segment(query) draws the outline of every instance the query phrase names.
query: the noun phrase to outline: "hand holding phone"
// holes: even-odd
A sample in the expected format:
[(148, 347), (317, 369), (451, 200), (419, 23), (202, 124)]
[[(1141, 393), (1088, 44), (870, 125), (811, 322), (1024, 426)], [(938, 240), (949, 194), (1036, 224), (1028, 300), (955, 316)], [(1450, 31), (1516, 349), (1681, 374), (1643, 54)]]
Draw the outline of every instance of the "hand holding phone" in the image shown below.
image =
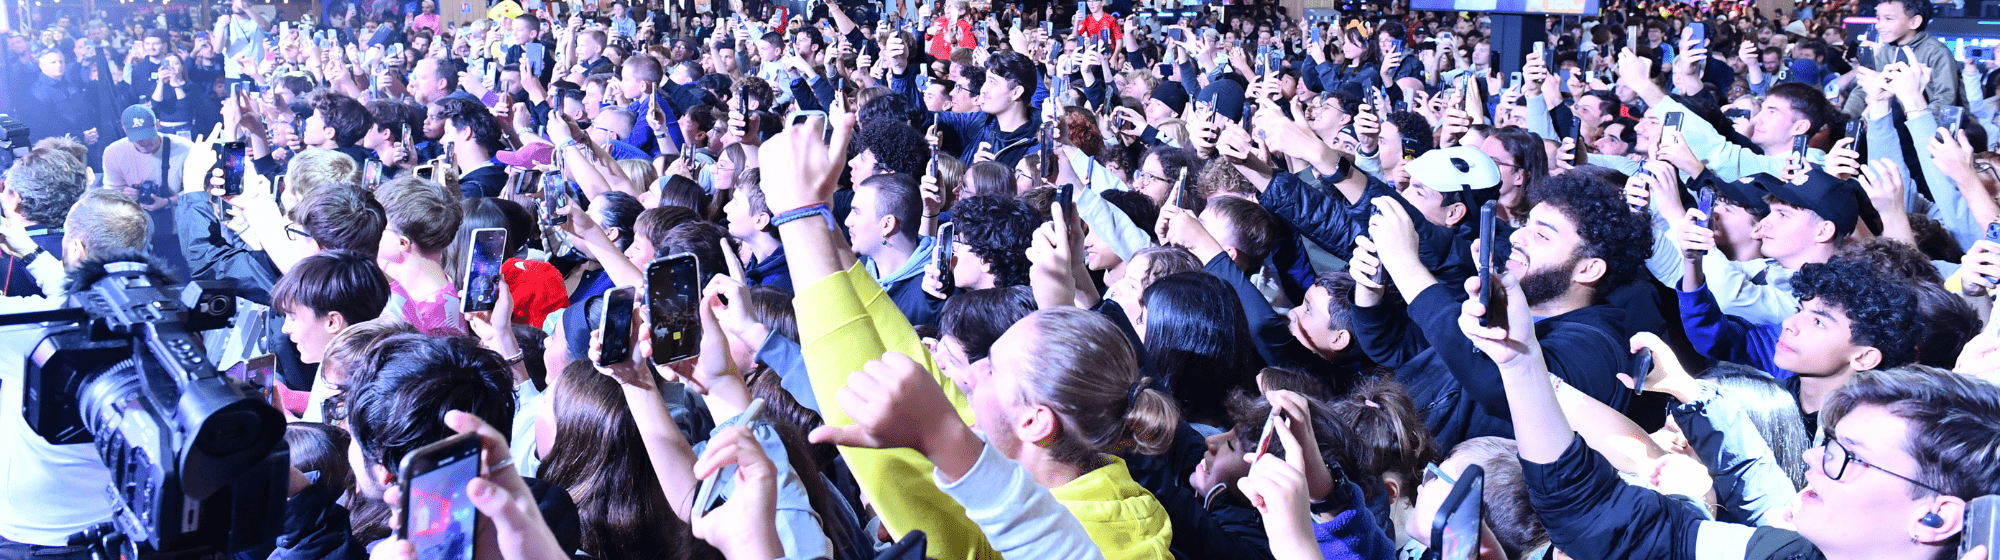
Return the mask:
[(1451, 483), (1451, 490), (1433, 517), (1431, 532), (1431, 546), (1439, 551), (1438, 560), (1472, 560), (1478, 557), (1483, 532), (1481, 515), (1483, 500), (1483, 467), (1476, 463), (1465, 465), (1458, 477), (1454, 480), (1439, 473), (1439, 477)]
[(603, 309), (598, 326), (601, 336), (601, 344), (598, 357), (595, 362), (598, 367), (607, 367), (620, 364), (630, 360), (633, 347), (632, 326), (636, 300), (636, 289), (628, 286), (612, 288), (603, 295)]
[(492, 311), (498, 301), (499, 284), (504, 281), (502, 277), (502, 264), (506, 258), (505, 249), (507, 230), (503, 228), (480, 228), (472, 232), (461, 279), (464, 292), (461, 311), (465, 313)]
[(478, 527), (478, 514), (467, 491), (467, 484), (481, 474), (481, 443), (477, 432), (464, 432), (425, 446), (405, 456), (400, 466), (398, 482), (401, 489), (401, 499), (397, 512), (398, 520), (397, 537), (412, 542), (420, 558), (433, 559), (468, 560), (473, 559)]
[(666, 364), (695, 356), (699, 352), (702, 329), (697, 307), (700, 303), (703, 273), (695, 256), (691, 253), (680, 253), (649, 262), (646, 271), (647, 307), (649, 311), (653, 363)]

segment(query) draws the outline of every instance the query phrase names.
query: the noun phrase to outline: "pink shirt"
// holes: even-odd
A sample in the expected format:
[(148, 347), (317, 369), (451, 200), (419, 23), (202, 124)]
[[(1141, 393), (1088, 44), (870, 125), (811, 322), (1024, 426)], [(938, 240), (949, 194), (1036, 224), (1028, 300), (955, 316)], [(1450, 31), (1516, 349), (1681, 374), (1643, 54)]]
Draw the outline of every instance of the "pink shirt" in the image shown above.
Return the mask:
[(386, 312), (413, 325), (418, 331), (430, 336), (447, 337), (469, 336), (470, 332), (461, 311), (462, 304), (456, 288), (447, 283), (445, 288), (428, 299), (420, 300), (411, 297), (400, 283), (391, 279), (392, 294)]

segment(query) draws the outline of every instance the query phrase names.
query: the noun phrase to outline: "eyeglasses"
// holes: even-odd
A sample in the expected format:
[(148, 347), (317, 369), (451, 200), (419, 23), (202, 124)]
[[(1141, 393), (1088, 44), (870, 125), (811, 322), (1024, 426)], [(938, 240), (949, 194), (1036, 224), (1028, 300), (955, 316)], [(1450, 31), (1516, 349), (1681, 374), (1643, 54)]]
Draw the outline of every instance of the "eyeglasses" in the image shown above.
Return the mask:
[(1456, 482), (1455, 478), (1450, 476), (1443, 471), (1437, 463), (1426, 463), (1424, 475), (1420, 484), (1427, 484), (1433, 480), (1442, 480), (1448, 485), (1455, 486)]
[(315, 239), (310, 233), (295, 226), (288, 226), (284, 228), (284, 230), (290, 240), (296, 241), (302, 238), (307, 239)]
[(1167, 178), (1163, 176), (1157, 175), (1144, 171), (1135, 172), (1133, 183), (1137, 183), (1153, 181), (1168, 182)]
[(1948, 494), (1932, 486), (1866, 461), (1853, 454), (1840, 444), (1836, 436), (1829, 431), (1824, 445), (1820, 465), (1823, 473), (1833, 480), (1841, 480), (1849, 464), (1853, 463), (1876, 469), (1876, 470), (1938, 494)]

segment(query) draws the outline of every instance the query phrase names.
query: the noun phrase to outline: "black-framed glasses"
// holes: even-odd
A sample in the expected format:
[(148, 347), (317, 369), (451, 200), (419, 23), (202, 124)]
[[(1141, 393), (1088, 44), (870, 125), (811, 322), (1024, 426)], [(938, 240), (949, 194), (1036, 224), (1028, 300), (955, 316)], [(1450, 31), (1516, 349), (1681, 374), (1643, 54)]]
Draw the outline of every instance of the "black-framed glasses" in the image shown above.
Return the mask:
[(1824, 443), (1820, 465), (1823, 473), (1833, 480), (1841, 480), (1850, 463), (1860, 464), (1938, 494), (1947, 494), (1946, 492), (1907, 476), (1902, 475), (1862, 459), (1845, 448), (1830, 431)]
[(307, 239), (315, 239), (310, 233), (295, 226), (286, 226), (284, 230), (290, 240), (296, 241), (302, 238)]

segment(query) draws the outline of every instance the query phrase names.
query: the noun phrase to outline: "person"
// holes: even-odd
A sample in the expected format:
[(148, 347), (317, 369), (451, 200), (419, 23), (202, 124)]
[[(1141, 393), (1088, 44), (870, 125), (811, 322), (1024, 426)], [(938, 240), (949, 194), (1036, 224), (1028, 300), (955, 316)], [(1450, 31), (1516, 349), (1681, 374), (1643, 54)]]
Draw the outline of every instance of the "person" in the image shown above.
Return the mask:
[(453, 336), (467, 333), (456, 281), (445, 274), (441, 261), (443, 253), (455, 237), (461, 217), (460, 205), (446, 195), (442, 186), (416, 177), (408, 177), (390, 182), (376, 192), (387, 219), (376, 260), (389, 279), (392, 295), (385, 310), (388, 315), (416, 325), (419, 331), (436, 336)]
[(931, 265), (937, 239), (919, 234), (920, 214), (924, 210), (916, 179), (902, 173), (879, 174), (858, 183), (846, 224), (853, 237), (858, 257), (912, 325), (936, 325), (941, 302), (930, 297), (922, 291), (924, 271)]
[[(1928, 4), (1918, 1), (1896, 1), (1876, 5), (1874, 30), (1881, 44), (1873, 58), (1873, 71), (1883, 71), (1892, 63), (1905, 59), (1929, 69), (1931, 78), (1923, 85), (1924, 96), (1931, 101), (1927, 107), (1932, 110), (1947, 106), (1966, 106), (1967, 99), (1960, 76), (1963, 65), (1943, 41), (1928, 31), (1934, 20), (1934, 9)], [(1860, 115), (1865, 104), (1862, 96), (1848, 96), (1842, 110), (1851, 115)]]
[[(143, 105), (133, 105), (124, 109), (120, 122), (125, 136), (106, 147), (103, 184), (136, 200), (153, 216), (155, 239), (152, 252), (184, 271), (187, 264), (180, 251), (181, 243), (175, 234), (173, 213), (170, 208), (181, 185), (178, 179), (185, 175), (187, 158), (193, 151), (192, 143), (176, 135), (163, 133), (163, 127), (150, 109)], [(168, 58), (168, 64), (174, 64), (174, 59)]]
[[(38, 107), (85, 108), (88, 94), (82, 84), (69, 80), (66, 70), (69, 63), (66, 54), (57, 49), (50, 49), (36, 56), (40, 73), (28, 79), (28, 96)], [(99, 138), (99, 131), (91, 123), (95, 117), (90, 110), (53, 110), (45, 111), (22, 112), (32, 133), (31, 140), (65, 136), (76, 138), (86, 144), (95, 144)]]
[[(56, 445), (35, 431), (22, 413), (28, 405), (28, 386), (24, 365), (46, 331), (38, 325), (5, 327), (9, 334), (0, 347), (6, 366), (0, 366), (0, 415), (0, 464), (10, 475), (0, 480), (0, 496), (6, 504), (42, 503), (37, 507), (0, 507), (0, 558), (46, 558), (84, 560), (92, 557), (89, 549), (69, 543), (69, 535), (110, 521), (117, 508), (104, 490), (113, 478), (92, 443)], [(4, 206), (3, 250), (10, 256), (27, 262), (29, 279), (40, 286), (44, 295), (0, 297), (0, 311), (7, 313), (53, 310), (65, 305), (60, 296), (68, 291), (66, 270), (101, 269), (107, 262), (145, 262), (145, 251), (151, 237), (148, 215), (135, 201), (116, 191), (98, 189), (81, 195), (66, 215), (61, 243), (65, 250), (63, 258), (43, 249), (20, 226), (25, 223), (18, 201)], [(32, 152), (8, 173), (19, 181), (18, 172), (51, 154)], [(45, 500), (58, 494), (66, 499)]]
[[(1643, 220), (1612, 194), (1616, 187), (1568, 172), (1538, 183), (1530, 198), (1529, 225), (1510, 235), (1513, 249), (1505, 263), (1491, 265), (1523, 275), (1536, 316), (1547, 317), (1535, 325), (1553, 359), (1551, 369), (1582, 392), (1622, 411), (1630, 396), (1611, 376), (1628, 355), (1613, 308), (1603, 303), (1604, 294), (1635, 279), (1652, 244)], [(1437, 282), (1418, 259), (1410, 217), (1398, 206), (1383, 204), (1381, 213), (1369, 220), (1369, 235), (1358, 239), (1354, 312), (1363, 347), (1377, 363), (1397, 369), (1396, 377), (1422, 405), (1425, 420), (1442, 448), (1483, 435), (1507, 436), (1512, 432), (1503, 413), (1505, 395), (1493, 394), (1482, 373), (1495, 366), (1461, 337), (1448, 336), (1456, 301), (1451, 288)], [(1403, 297), (1386, 298), (1385, 285), (1394, 285)], [(1378, 269), (1386, 272), (1387, 284), (1372, 279)]]
[(440, 140), (448, 146), (458, 164), (458, 184), (461, 197), (467, 198), (499, 196), (506, 183), (505, 168), (494, 159), (494, 155), (503, 147), (500, 124), (485, 107), (472, 100), (447, 98), (432, 104), (431, 119), (441, 123), (443, 133)]
[[(281, 330), (297, 346), (300, 361), (307, 364), (321, 364), (331, 342), (350, 326), (375, 319), (387, 305), (390, 295), (389, 280), (369, 257), (340, 251), (329, 251), (314, 255), (301, 261), (278, 282), (272, 293), (272, 308), (283, 315)], [(315, 376), (311, 382), (306, 417), (310, 422), (324, 418), (321, 404), (333, 395), (334, 383), (322, 376)]]
[(1030, 118), (1033, 107), (1031, 101), (1040, 81), (1033, 62), (1020, 53), (1000, 52), (990, 57), (984, 67), (988, 79), (979, 90), (978, 110), (970, 113), (938, 113), (934, 116), (941, 127), (949, 128), (962, 143), (959, 159), (967, 164), (988, 159), (1013, 167), (1030, 150), (1032, 141), (1040, 132), (1040, 121)]
[[(60, 150), (39, 148), (20, 158), (5, 173), (4, 191), (0, 191), (0, 208), (5, 208), (36, 244), (59, 260), (64, 259), (69, 246), (66, 235), (67, 215), (74, 203), (80, 199), (89, 181), (90, 169), (72, 153)], [(59, 293), (34, 282), (27, 269), (28, 260), (10, 255), (5, 258), (7, 280), (0, 288), (6, 297), (52, 295)]]

